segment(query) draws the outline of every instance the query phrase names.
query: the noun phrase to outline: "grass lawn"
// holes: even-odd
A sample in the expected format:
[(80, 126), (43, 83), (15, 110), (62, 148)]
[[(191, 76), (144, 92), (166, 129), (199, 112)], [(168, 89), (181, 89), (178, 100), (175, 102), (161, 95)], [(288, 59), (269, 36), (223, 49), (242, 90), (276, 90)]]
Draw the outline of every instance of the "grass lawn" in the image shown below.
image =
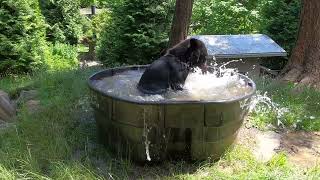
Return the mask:
[(276, 125), (279, 120), (283, 127), (296, 130), (315, 131), (320, 131), (320, 93), (312, 89), (306, 88), (297, 92), (296, 91), (293, 84), (287, 85), (282, 84), (273, 82), (269, 79), (259, 79), (255, 81), (257, 85), (258, 93), (262, 94), (266, 92), (268, 96), (272, 98), (272, 101), (276, 103), (276, 105), (280, 112), (277, 114), (274, 110), (265, 108), (261, 106), (261, 110), (256, 113), (254, 112), (250, 115), (251, 121), (261, 129), (265, 129), (267, 126), (267, 124), (271, 124)]
[[(86, 82), (89, 75), (99, 69), (94, 68), (61, 72), (44, 72), (30, 76), (8, 77), (0, 80), (0, 88), (10, 93), (15, 98), (21, 89), (35, 89), (39, 91), (39, 98), (41, 102), (41, 108), (36, 114), (28, 114), (23, 106), (19, 107), (18, 121), (9, 128), (0, 131), (0, 179), (125, 179), (217, 179), (320, 179), (320, 165), (309, 169), (301, 169), (289, 163), (285, 154), (280, 153), (267, 162), (260, 162), (256, 160), (250, 151), (250, 147), (238, 145), (231, 149), (218, 161), (214, 162), (210, 161), (191, 163), (182, 161), (174, 162), (167, 161), (159, 165), (152, 165), (138, 166), (109, 152), (108, 149), (97, 143), (96, 128), (89, 102), (88, 88)], [(267, 81), (258, 81), (259, 90), (267, 91), (274, 101), (282, 107), (287, 107), (290, 111), (282, 116), (280, 120), (286, 128), (308, 130), (320, 130), (320, 107), (319, 103), (320, 93), (309, 89), (299, 94), (291, 94), (292, 87), (274, 84)], [(250, 115), (250, 121), (262, 129), (269, 123), (274, 124), (277, 120), (276, 115), (269, 110), (254, 112)]]

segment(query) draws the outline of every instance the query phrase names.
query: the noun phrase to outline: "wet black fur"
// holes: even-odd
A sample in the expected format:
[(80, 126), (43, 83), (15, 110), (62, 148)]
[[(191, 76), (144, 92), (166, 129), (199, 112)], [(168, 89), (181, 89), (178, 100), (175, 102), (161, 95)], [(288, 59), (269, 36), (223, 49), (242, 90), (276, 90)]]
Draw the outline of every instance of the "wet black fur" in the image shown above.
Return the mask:
[(146, 94), (161, 94), (166, 92), (169, 87), (175, 90), (182, 90), (182, 87), (189, 73), (193, 68), (197, 66), (204, 69), (206, 62), (206, 58), (208, 55), (207, 50), (203, 42), (196, 39), (192, 38), (183, 41), (168, 50), (165, 55), (156, 60), (146, 69), (141, 78), (137, 86), (140, 91)]

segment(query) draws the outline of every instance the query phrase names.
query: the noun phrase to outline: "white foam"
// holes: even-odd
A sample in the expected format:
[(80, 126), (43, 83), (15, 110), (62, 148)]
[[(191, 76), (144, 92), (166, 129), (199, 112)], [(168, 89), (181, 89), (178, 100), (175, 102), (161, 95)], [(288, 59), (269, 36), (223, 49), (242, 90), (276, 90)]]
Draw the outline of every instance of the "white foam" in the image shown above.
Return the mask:
[(96, 87), (102, 91), (106, 92), (114, 96), (125, 98), (130, 100), (147, 101), (153, 101), (170, 100), (174, 101), (195, 100), (226, 100), (236, 98), (236, 97), (245, 95), (251, 92), (251, 87), (246, 84), (244, 80), (237, 72), (235, 69), (229, 69), (225, 67), (226, 64), (220, 66), (212, 65), (213, 73), (202, 74), (200, 69), (196, 69), (196, 71), (189, 74), (186, 80), (182, 91), (174, 91), (169, 88), (168, 92), (162, 95), (146, 95), (141, 93), (136, 87), (139, 80), (143, 72), (144, 71), (137, 71), (129, 70), (101, 80), (96, 81)]

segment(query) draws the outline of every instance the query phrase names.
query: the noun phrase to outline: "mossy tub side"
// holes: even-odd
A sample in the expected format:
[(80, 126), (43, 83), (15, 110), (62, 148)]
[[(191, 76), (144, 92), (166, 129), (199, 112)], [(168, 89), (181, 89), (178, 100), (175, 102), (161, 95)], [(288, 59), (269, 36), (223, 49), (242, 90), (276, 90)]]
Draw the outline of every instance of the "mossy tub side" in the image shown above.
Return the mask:
[(125, 67), (109, 69), (99, 72), (91, 76), (88, 81), (91, 92), (91, 103), (95, 116), (99, 138), (107, 146), (117, 153), (122, 154), (131, 159), (138, 162), (153, 161), (160, 161), (172, 157), (178, 157), (196, 160), (201, 160), (209, 157), (216, 159), (220, 157), (229, 146), (233, 144), (239, 129), (247, 112), (247, 105), (251, 97), (255, 92), (255, 83), (247, 77), (243, 77), (247, 84), (251, 86), (252, 90), (248, 95), (235, 98), (229, 101), (134, 101), (113, 96), (97, 89), (94, 85), (94, 81), (128, 70), (143, 70), (147, 66), (131, 66)]

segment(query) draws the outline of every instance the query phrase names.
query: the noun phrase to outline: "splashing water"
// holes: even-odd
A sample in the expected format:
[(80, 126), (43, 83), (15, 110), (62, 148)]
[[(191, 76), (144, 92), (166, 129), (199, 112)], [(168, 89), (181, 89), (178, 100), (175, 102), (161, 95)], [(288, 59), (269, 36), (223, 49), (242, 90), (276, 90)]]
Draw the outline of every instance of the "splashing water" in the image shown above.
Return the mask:
[(193, 101), (209, 101), (230, 100), (238, 98), (240, 96), (244, 96), (252, 92), (252, 87), (248, 85), (243, 77), (239, 75), (236, 69), (225, 68), (227, 64), (238, 61), (236, 60), (224, 64), (220, 66), (214, 64), (210, 66), (211, 73), (203, 74), (200, 69), (195, 69), (195, 72), (189, 73), (184, 85), (182, 91), (175, 91), (168, 89), (167, 93), (160, 95), (147, 95), (140, 92), (136, 87), (143, 72), (142, 70), (136, 71), (131, 70), (116, 74), (116, 75), (95, 81), (95, 86), (100, 90), (105, 92), (113, 96), (120, 97), (130, 100), (145, 101), (160, 101), (164, 100), (169, 101), (184, 101), (188, 100)]
[(267, 92), (262, 93), (261, 91), (256, 91), (256, 94), (251, 97), (240, 102), (240, 106), (243, 111), (242, 110), (241, 118), (243, 118), (248, 114), (253, 113), (253, 112), (257, 114), (263, 114), (272, 112), (276, 114), (277, 124), (278, 128), (279, 126), (284, 127), (284, 123), (280, 120), (284, 117), (285, 114), (290, 112), (289, 108), (285, 107), (282, 107), (278, 104), (272, 101), (272, 100), (267, 94)]
[(144, 124), (143, 137), (145, 138), (144, 143), (145, 145), (146, 157), (148, 161), (151, 161), (150, 152), (149, 150), (150, 142), (148, 139), (148, 135), (151, 128), (151, 127), (149, 128), (147, 123), (146, 120), (147, 120), (146, 117), (146, 113), (147, 115), (146, 109), (143, 109), (143, 116)]
[(269, 96), (268, 98), (267, 92), (264, 92), (263, 94), (259, 91), (257, 91), (255, 95), (251, 97), (251, 101), (247, 104), (243, 106), (246, 106), (249, 114), (250, 113), (254, 112), (257, 113), (269, 112), (273, 112), (276, 114), (277, 122), (277, 126), (281, 126), (284, 127), (284, 125), (281, 120), (285, 114), (289, 112), (289, 109), (285, 107), (282, 107), (278, 104), (272, 101), (272, 100)]

